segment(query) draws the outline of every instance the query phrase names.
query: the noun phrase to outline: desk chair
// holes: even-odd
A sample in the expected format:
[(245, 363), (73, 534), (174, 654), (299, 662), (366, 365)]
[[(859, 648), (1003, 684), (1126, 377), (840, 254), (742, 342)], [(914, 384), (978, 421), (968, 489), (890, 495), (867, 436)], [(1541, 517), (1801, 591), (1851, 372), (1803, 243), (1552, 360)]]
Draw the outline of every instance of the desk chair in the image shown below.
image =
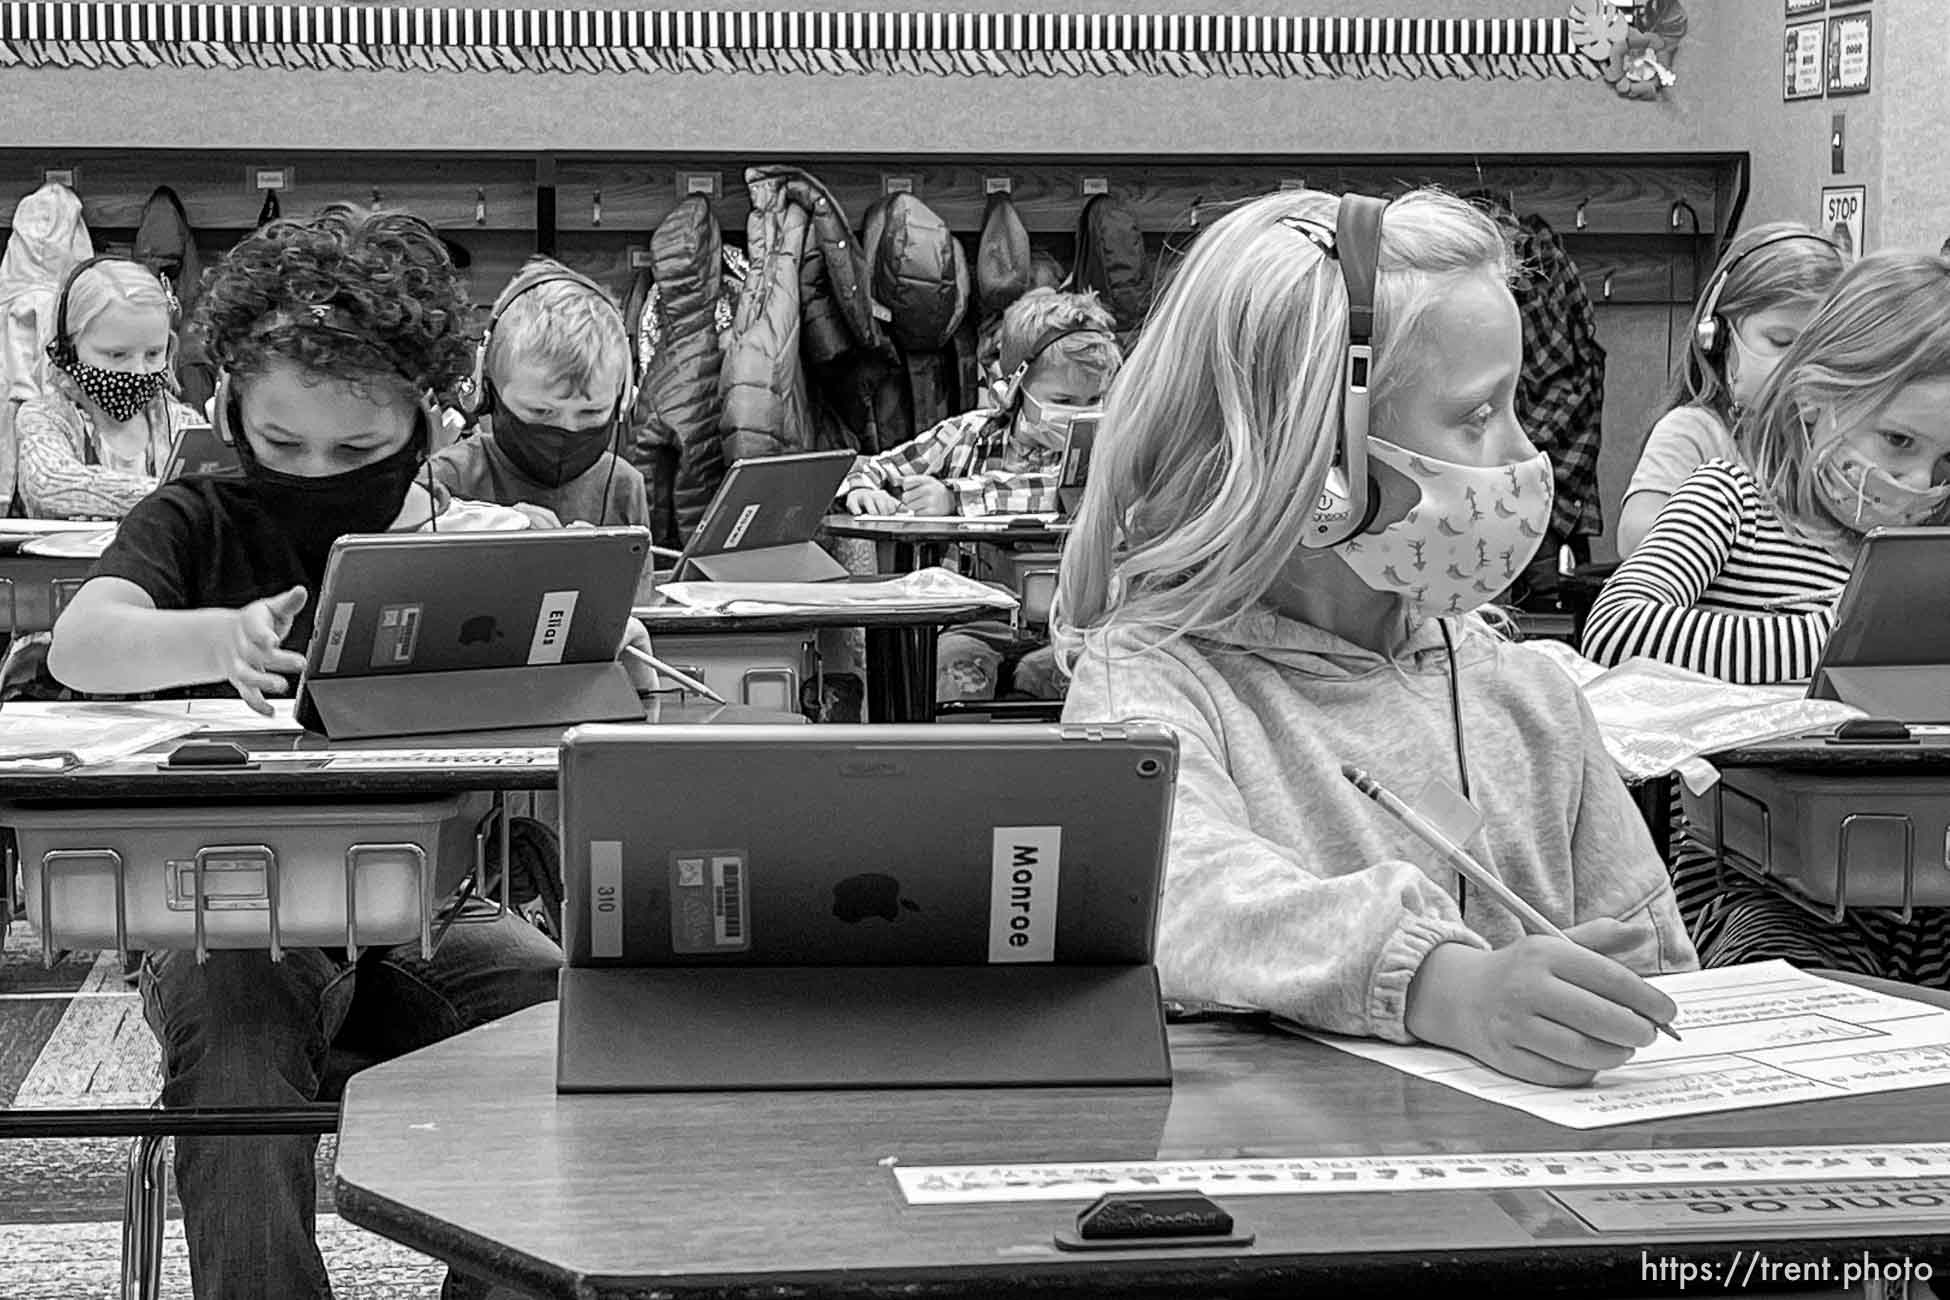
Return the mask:
[[(1060, 553), (1052, 551), (1008, 551), (1005, 556), (1010, 570), (1010, 585), (1020, 601), (1010, 620), (1010, 631), (1018, 639), (1036, 635), (1047, 639), (1057, 595)], [(935, 715), (940, 718), (1043, 723), (1060, 722), (1063, 704), (1061, 700), (960, 700), (937, 702)]]

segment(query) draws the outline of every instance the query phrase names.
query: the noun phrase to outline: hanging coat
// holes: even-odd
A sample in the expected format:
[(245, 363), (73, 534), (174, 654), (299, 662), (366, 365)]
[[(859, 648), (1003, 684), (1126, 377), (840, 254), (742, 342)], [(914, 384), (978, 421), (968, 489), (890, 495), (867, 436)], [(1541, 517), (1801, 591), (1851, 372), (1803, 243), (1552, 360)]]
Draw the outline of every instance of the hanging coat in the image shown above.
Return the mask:
[(49, 183), (19, 201), (4, 255), (0, 255), (0, 504), (13, 500), (17, 477), (17, 455), (13, 426), (14, 413), (21, 402), (40, 395), (45, 378), (44, 346), (52, 339), (53, 318), (61, 283), (71, 269), (95, 254), (83, 218), (81, 200), (65, 187)]
[(170, 285), (180, 305), (175, 323), (178, 332), (177, 375), (183, 401), (195, 410), (204, 410), (216, 387), (216, 370), (197, 341), (182, 327), (190, 320), (202, 285), (202, 271), (193, 231), (181, 201), (171, 187), (156, 188), (144, 206), (135, 237), (133, 255), (155, 269)]

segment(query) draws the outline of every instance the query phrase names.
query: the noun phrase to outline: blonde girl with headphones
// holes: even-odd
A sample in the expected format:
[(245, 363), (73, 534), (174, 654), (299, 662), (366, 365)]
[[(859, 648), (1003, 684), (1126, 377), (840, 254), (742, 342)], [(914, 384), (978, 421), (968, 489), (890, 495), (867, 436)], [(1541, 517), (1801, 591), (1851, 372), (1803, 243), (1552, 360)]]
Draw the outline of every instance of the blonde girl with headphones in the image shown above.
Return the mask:
[(177, 433), (186, 425), (204, 422), (176, 399), (174, 298), (166, 284), (148, 267), (123, 257), (98, 257), (78, 265), (64, 281), (47, 350), (47, 377), (42, 396), (23, 403), (16, 418), (21, 503), (29, 517), (118, 519), (156, 487)]
[[(1203, 232), (1173, 279), (1110, 395), (1083, 504), (1063, 559), (1058, 644), (1073, 673), (1066, 722), (1163, 721), (1180, 737), (1180, 768), (1157, 953), (1166, 995), (1264, 1008), (1319, 1030), (1453, 1047), (1510, 1076), (1551, 1085), (1579, 1085), (1647, 1045), (1676, 1009), (1644, 976), (1695, 965), (1660, 859), (1575, 685), (1543, 656), (1497, 637), (1477, 612), (1531, 560), (1549, 520), (1551, 473), (1514, 414), (1523, 345), (1508, 248), (1495, 222), (1458, 199), (1423, 189), (1391, 202), (1304, 192), (1268, 196), (1235, 210)], [(1342, 777), (1349, 764), (1452, 825), (1474, 855), (1573, 939), (1532, 936)]]
[(1621, 506), (1617, 546), (1621, 559), (1629, 556), (1643, 540), (1670, 496), (1700, 464), (1715, 458), (1735, 458), (1733, 427), (1845, 267), (1842, 253), (1828, 239), (1795, 222), (1765, 224), (1734, 242), (1716, 267), (1688, 325), (1686, 351), (1674, 373), (1659, 418), (1647, 436)]

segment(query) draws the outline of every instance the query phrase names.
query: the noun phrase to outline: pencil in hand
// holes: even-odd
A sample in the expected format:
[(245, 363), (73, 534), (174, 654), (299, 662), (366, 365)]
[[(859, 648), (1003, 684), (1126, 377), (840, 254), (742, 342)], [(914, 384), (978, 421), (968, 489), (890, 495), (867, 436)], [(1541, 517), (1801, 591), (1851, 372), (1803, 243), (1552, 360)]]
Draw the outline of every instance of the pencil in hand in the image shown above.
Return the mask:
[[(1378, 804), (1434, 850), (1446, 866), (1456, 871), (1474, 886), (1494, 898), (1520, 921), (1529, 933), (1576, 942), (1519, 895), (1506, 883), (1398, 797), (1359, 768), (1343, 764), (1341, 773), (1356, 789)], [(1654, 1025), (1659, 1031), (1675, 1041), (1682, 1041), (1672, 1026), (1654, 1020)]]

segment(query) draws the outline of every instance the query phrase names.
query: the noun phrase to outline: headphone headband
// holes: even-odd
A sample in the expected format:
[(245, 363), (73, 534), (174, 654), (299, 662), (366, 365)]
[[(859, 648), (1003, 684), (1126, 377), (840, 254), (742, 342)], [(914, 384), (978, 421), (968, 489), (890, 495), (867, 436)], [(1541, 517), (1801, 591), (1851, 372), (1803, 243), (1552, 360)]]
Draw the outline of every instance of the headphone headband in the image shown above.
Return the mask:
[[(490, 386), (486, 374), (486, 364), (493, 334), (506, 312), (520, 299), (532, 291), (553, 283), (573, 284), (582, 287), (611, 308), (623, 337), (626, 357), (629, 349), (629, 328), (622, 312), (604, 290), (592, 279), (566, 267), (538, 273), (511, 293), (506, 293), (491, 311), (478, 346), (475, 371), (471, 387), (477, 411), (484, 412), (491, 406)], [(624, 385), (619, 393), (614, 419), (620, 419), (631, 404), (633, 380), (626, 360)]]
[(1840, 251), (1830, 238), (1806, 229), (1777, 232), (1758, 240), (1726, 261), (1713, 275), (1702, 298), (1695, 339), (1702, 351), (1710, 355), (1718, 351), (1728, 330), (1718, 317), (1720, 300), (1734, 271), (1748, 259), (1768, 247), (1796, 240), (1806, 240), (1819, 243), (1839, 256)]
[(1338, 265), (1348, 300), (1348, 336), (1343, 359), (1341, 420), (1333, 458), (1326, 480), (1310, 510), (1302, 544), (1314, 550), (1337, 546), (1368, 528), (1380, 510), (1380, 492), (1367, 473), (1367, 448), (1375, 295), (1386, 200), (1352, 193), (1341, 196), (1331, 246), (1324, 242), (1324, 227), (1301, 218), (1287, 222)]
[(136, 266), (155, 276), (171, 302), (175, 301), (175, 294), (155, 269), (139, 259), (122, 254), (105, 253), (93, 255), (74, 266), (62, 281), (54, 315), (52, 336), (47, 348), (50, 358), (62, 365), (70, 364), (75, 358), (74, 343), (69, 333), (69, 307), (73, 286), (85, 272), (98, 265), (110, 262), (121, 262)]

